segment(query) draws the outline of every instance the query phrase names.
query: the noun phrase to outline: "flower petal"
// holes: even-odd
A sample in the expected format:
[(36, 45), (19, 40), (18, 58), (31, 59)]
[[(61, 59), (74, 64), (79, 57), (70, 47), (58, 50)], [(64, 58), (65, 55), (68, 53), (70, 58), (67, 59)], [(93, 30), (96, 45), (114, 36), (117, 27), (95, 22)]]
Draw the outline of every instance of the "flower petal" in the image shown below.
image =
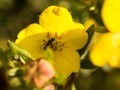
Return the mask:
[(44, 53), (43, 47), (45, 43), (45, 40), (47, 40), (47, 36), (46, 38), (47, 33), (38, 33), (31, 35), (22, 39), (18, 44), (18, 42), (16, 43), (18, 47), (19, 47), (28, 51), (32, 56), (32, 57), (36, 59), (42, 57), (43, 51)]
[(84, 31), (76, 28), (76, 29), (71, 30), (63, 34), (63, 38), (65, 42), (66, 40), (66, 45), (72, 48), (77, 49), (81, 49), (86, 43), (88, 39), (88, 34)]
[(111, 32), (107, 33), (100, 37), (99, 41), (97, 42), (93, 48), (90, 53), (90, 57), (92, 62), (94, 65), (102, 67), (103, 66), (107, 64), (111, 66), (112, 67), (120, 67), (120, 33), (109, 33)]
[(102, 0), (104, 1), (102, 7), (101, 14), (103, 21), (105, 25), (108, 29), (109, 31), (114, 32), (120, 32), (120, 28), (119, 30), (120, 24), (120, 0)]
[(60, 74), (61, 77), (67, 78), (70, 74), (74, 72), (78, 72), (80, 68), (80, 57), (78, 53), (74, 50), (69, 48), (65, 48), (65, 49), (62, 50), (64, 51), (56, 51), (55, 53), (54, 64), (54, 68), (58, 74)]
[(73, 23), (72, 17), (71, 16), (69, 12), (66, 8), (55, 6), (51, 6), (47, 8), (46, 8), (39, 17), (40, 18), (39, 21), (42, 27), (46, 29), (48, 31), (53, 32), (57, 32), (58, 34), (62, 34), (61, 33), (66, 31), (70, 29), (70, 28)]
[(38, 33), (43, 32), (43, 28), (38, 24), (36, 23), (32, 23), (34, 24), (31, 24), (27, 27), (23, 29), (23, 30), (19, 32), (18, 37), (17, 35), (18, 39), (17, 38), (16, 43), (19, 43), (19, 41), (26, 37), (31, 35), (34, 34)]

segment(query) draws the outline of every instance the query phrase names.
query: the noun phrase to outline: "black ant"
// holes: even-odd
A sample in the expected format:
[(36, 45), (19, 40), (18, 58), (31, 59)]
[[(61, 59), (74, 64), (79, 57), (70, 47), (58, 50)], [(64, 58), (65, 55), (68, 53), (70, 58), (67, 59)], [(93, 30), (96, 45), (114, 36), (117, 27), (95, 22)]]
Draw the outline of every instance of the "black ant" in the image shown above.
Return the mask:
[(52, 46), (53, 41), (55, 41), (55, 38), (53, 38), (49, 39), (46, 43), (46, 44), (43, 49), (45, 49), (49, 46)]

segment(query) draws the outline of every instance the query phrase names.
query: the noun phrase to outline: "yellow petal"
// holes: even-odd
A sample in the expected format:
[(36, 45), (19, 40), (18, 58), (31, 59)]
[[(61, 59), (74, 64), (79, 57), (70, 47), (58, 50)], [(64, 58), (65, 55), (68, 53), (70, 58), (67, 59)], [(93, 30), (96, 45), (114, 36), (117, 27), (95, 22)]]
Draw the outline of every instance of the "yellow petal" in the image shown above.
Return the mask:
[(18, 33), (17, 38), (24, 38), (25, 36), (25, 30), (27, 29), (23, 29)]
[[(111, 58), (113, 59), (109, 60), (108, 59), (108, 64), (112, 67), (120, 67), (120, 59), (119, 55), (115, 55), (115, 57), (113, 54)], [(117, 53), (119, 52), (115, 53), (115, 54), (119, 54)]]
[(76, 28), (76, 29), (71, 30), (63, 34), (63, 38), (66, 42), (66, 45), (74, 49), (81, 49), (86, 43), (88, 39), (88, 34), (84, 31)]
[(92, 18), (88, 18), (84, 23), (85, 29), (86, 30), (92, 25), (93, 25), (97, 26), (97, 22)]
[(19, 33), (17, 37), (19, 38), (16, 40), (16, 43), (19, 43), (19, 41), (26, 37), (31, 35), (34, 34), (38, 33), (43, 32), (43, 28), (38, 24), (36, 23), (32, 23), (34, 24), (31, 24), (27, 27), (21, 31)]
[(69, 12), (66, 8), (55, 6), (51, 6), (47, 8), (46, 8), (39, 17), (39, 21), (42, 27), (46, 29), (47, 31), (54, 32), (58, 32), (56, 33), (60, 34), (70, 29), (70, 28), (73, 23), (72, 18)]
[(106, 26), (107, 27), (109, 31), (114, 32), (120, 32), (119, 25), (120, 27), (120, 0), (104, 0), (104, 1), (101, 14), (102, 16), (103, 21)]
[(57, 73), (60, 74), (61, 77), (67, 78), (71, 73), (75, 72), (75, 73), (79, 71), (80, 67), (80, 57), (78, 53), (74, 50), (69, 48), (64, 48), (66, 49), (62, 49), (64, 50), (62, 51), (55, 52), (54, 65), (54, 67)]
[(70, 30), (77, 29), (79, 29), (85, 31), (85, 27), (80, 23), (73, 22), (73, 24), (71, 24)]
[(43, 56), (44, 53), (43, 48), (44, 44), (45, 46), (45, 40), (47, 40), (46, 34), (47, 35), (46, 33), (37, 33), (35, 34), (34, 34), (24, 38), (18, 43), (17, 44), (18, 47), (28, 51), (34, 59), (37, 59)]
[(92, 61), (94, 65), (101, 66), (101, 67), (105, 65), (106, 64), (108, 64), (112, 67), (120, 67), (120, 33), (108, 33), (104, 34), (103, 36), (101, 36), (99, 40), (95, 45), (91, 51), (90, 54), (91, 61)]

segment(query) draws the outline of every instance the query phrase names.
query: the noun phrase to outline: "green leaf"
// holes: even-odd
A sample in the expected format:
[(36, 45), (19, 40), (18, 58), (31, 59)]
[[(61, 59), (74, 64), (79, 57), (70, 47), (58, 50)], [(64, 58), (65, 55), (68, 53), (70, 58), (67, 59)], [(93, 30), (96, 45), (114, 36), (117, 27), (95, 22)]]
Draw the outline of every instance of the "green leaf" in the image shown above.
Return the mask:
[(88, 52), (86, 56), (83, 60), (82, 59), (80, 64), (81, 68), (88, 69), (93, 69), (97, 67), (93, 65), (89, 58), (89, 54)]
[(86, 32), (88, 33), (88, 40), (86, 44), (82, 49), (78, 50), (79, 54), (82, 55), (86, 50), (90, 42), (95, 31), (94, 30), (95, 26), (93, 25), (91, 25)]
[(101, 33), (103, 33), (108, 32), (106, 28), (103, 26), (96, 26), (94, 29), (94, 31)]
[(17, 60), (19, 59), (21, 63), (22, 62), (24, 64), (29, 61), (33, 59), (32, 58), (30, 54), (26, 51), (17, 47), (14, 43), (9, 40), (8, 41), (8, 45), (12, 56)]
[(81, 68), (86, 69), (93, 69), (97, 68), (97, 67), (93, 65), (91, 61), (87, 58), (83, 60), (81, 60), (81, 64), (80, 62), (81, 66), (80, 64)]
[(85, 59), (81, 61), (81, 68), (88, 69), (92, 69), (96, 68), (96, 65), (95, 67), (89, 59)]

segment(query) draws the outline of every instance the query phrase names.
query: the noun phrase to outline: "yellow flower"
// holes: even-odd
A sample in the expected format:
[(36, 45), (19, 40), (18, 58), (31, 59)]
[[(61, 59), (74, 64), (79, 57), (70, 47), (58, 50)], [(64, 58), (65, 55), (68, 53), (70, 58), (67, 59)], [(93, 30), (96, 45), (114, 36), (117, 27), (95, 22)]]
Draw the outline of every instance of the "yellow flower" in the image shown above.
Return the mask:
[(120, 67), (120, 33), (112, 33), (108, 32), (110, 33), (106, 33), (102, 36), (101, 36), (99, 40), (93, 48), (90, 53), (90, 57), (92, 62), (93, 62), (94, 65), (102, 67), (102, 66), (109, 65), (112, 67)]
[(77, 49), (81, 49), (85, 44), (87, 41), (88, 36), (84, 29), (84, 27), (82, 24), (78, 23), (76, 23), (73, 21), (71, 16), (67, 9), (66, 9), (62, 7), (55, 6), (51, 6), (47, 8), (46, 8), (39, 17), (39, 23), (41, 24), (37, 24), (35, 23), (30, 25), (26, 28), (21, 31), (18, 35), (18, 37), (15, 43), (19, 47), (26, 50), (32, 55), (33, 59), (44, 58), (44, 52), (49, 48), (54, 52), (53, 65), (57, 73), (61, 76), (65, 78), (69, 76), (72, 72), (78, 72), (80, 68), (80, 57), (78, 53), (76, 51)]
[(109, 31), (114, 32), (120, 32), (120, 28), (119, 30), (120, 24), (120, 0), (104, 0), (104, 1), (101, 14), (102, 16), (103, 21), (106, 26), (107, 27)]

